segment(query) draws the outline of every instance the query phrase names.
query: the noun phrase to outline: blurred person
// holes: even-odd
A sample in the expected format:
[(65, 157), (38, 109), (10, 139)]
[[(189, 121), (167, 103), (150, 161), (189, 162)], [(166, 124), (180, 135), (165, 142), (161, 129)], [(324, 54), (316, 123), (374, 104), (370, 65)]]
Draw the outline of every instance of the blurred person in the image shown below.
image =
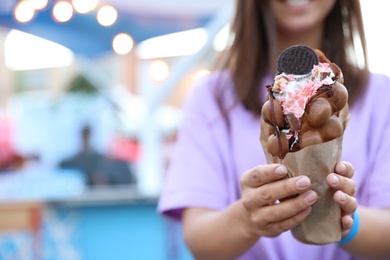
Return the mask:
[(138, 145), (136, 141), (120, 136), (113, 135), (112, 138), (111, 143), (105, 153), (104, 158), (99, 165), (98, 169), (97, 180), (96, 184), (103, 185), (123, 185), (134, 184), (137, 182), (136, 177), (134, 165), (135, 165), (137, 150)]
[(60, 168), (77, 169), (81, 171), (85, 174), (87, 185), (94, 186), (118, 185), (123, 184), (131, 184), (135, 183), (135, 175), (131, 166), (128, 162), (115, 157), (114, 154), (106, 155), (95, 150), (91, 145), (91, 128), (88, 126), (84, 126), (81, 131), (81, 148), (78, 153), (66, 159), (60, 163)]
[(118, 185), (135, 184), (136, 182), (135, 175), (132, 166), (129, 162), (123, 160), (115, 157), (111, 155), (112, 156), (105, 156), (100, 162), (97, 168), (96, 175), (94, 179), (94, 185)]
[(80, 132), (81, 146), (80, 150), (74, 155), (60, 162), (59, 167), (66, 169), (76, 169), (81, 171), (84, 175), (86, 179), (86, 183), (93, 186), (94, 182), (100, 182), (100, 179), (96, 179), (102, 174), (98, 174), (98, 167), (101, 162), (105, 157), (91, 146), (91, 128), (88, 126), (84, 126)]
[[(166, 216), (182, 221), (185, 241), (196, 259), (358, 259), (390, 258), (390, 171), (390, 120), (388, 116), (390, 105), (386, 100), (390, 98), (390, 79), (382, 75), (370, 73), (367, 66), (366, 46), (359, 0), (237, 0), (235, 17), (232, 23), (234, 38), (232, 45), (223, 55), (220, 69), (198, 82), (189, 95), (184, 108), (184, 120), (178, 133), (178, 138), (158, 207), (159, 211)], [(276, 61), (279, 54), (288, 46), (301, 44), (322, 50), (328, 58), (342, 69), (349, 94), (349, 102), (351, 117), (344, 136), (342, 161), (336, 164), (334, 173), (328, 173), (327, 183), (335, 191), (333, 199), (339, 205), (342, 212), (340, 223), (343, 233), (343, 242), (320, 246), (304, 244), (296, 240), (289, 231), (307, 217), (318, 196), (310, 187), (310, 179), (304, 176), (285, 179), (287, 168), (277, 164), (267, 164), (259, 139), (261, 108), (265, 101), (266, 85), (271, 83), (276, 72)], [(363, 51), (363, 63), (358, 63), (355, 46)], [(300, 195), (276, 204), (272, 202), (299, 193)]]

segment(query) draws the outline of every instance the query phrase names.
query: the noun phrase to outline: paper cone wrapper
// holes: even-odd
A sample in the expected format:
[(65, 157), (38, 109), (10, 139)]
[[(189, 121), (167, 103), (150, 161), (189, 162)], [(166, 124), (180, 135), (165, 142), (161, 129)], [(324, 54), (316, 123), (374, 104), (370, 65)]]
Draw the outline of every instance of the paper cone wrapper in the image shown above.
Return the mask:
[[(312, 206), (312, 210), (305, 220), (291, 230), (294, 237), (303, 243), (322, 245), (337, 242), (341, 240), (341, 212), (340, 208), (333, 199), (334, 190), (329, 187), (326, 181), (326, 177), (334, 171), (336, 163), (341, 160), (343, 136), (327, 142), (306, 147), (297, 152), (287, 153), (283, 159), (271, 156), (268, 152), (266, 146), (267, 141), (272, 131), (272, 127), (266, 123), (261, 118), (261, 131), (260, 140), (267, 159), (267, 163), (280, 163), (286, 166), (288, 170), (288, 177), (294, 177), (304, 175), (308, 176), (311, 181), (311, 189), (315, 191), (318, 195), (318, 199)], [(349, 114), (347, 106), (340, 111), (339, 117), (345, 128), (349, 120)]]

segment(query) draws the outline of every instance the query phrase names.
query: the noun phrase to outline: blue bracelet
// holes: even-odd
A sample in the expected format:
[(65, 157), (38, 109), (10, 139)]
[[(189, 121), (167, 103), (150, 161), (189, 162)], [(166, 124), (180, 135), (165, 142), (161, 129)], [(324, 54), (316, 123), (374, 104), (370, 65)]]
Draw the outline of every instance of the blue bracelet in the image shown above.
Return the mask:
[(350, 231), (342, 240), (338, 242), (338, 245), (344, 245), (348, 243), (353, 240), (356, 236), (359, 230), (360, 224), (360, 219), (359, 215), (357, 211), (356, 210), (353, 214), (354, 223)]

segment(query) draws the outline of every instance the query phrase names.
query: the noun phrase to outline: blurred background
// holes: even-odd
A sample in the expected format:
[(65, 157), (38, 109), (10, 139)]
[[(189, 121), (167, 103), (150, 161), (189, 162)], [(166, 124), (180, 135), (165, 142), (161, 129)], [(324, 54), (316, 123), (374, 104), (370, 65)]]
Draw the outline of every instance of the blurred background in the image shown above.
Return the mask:
[[(182, 240), (180, 225), (162, 218), (156, 212), (156, 205), (178, 126), (180, 126), (183, 101), (196, 80), (210, 73), (215, 59), (221, 51), (228, 47), (234, 36), (229, 35), (229, 26), (234, 6), (233, 0), (200, 0), (194, 1), (160, 0), (0, 0), (0, 259), (64, 259), (69, 260), (94, 259), (192, 259)], [(389, 37), (380, 30), (389, 20), (387, 13), (390, 2), (377, 0), (361, 0), (367, 36), (370, 68), (373, 72), (389, 73)]]

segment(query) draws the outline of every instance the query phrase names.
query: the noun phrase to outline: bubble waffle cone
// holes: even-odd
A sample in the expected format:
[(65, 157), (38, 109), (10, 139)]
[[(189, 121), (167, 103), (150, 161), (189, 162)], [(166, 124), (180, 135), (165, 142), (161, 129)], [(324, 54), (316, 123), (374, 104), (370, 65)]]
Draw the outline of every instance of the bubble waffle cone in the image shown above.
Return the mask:
[(341, 160), (343, 134), (350, 117), (347, 101), (348, 97), (347, 90), (343, 84), (343, 76), (339, 67), (327, 59), (322, 52), (302, 45), (298, 45), (287, 48), (278, 58), (278, 73), (275, 77), (273, 84), (267, 86), (267, 100), (262, 109), (260, 140), (268, 163), (281, 163), (288, 168), (288, 178), (306, 174), (311, 180), (311, 188), (318, 193), (318, 201), (312, 205), (312, 211), (302, 223), (291, 230), (294, 237), (304, 243), (321, 245), (336, 242), (341, 239), (341, 212), (339, 207), (333, 200), (334, 190), (328, 186), (325, 179), (329, 173), (334, 172), (335, 164)]

